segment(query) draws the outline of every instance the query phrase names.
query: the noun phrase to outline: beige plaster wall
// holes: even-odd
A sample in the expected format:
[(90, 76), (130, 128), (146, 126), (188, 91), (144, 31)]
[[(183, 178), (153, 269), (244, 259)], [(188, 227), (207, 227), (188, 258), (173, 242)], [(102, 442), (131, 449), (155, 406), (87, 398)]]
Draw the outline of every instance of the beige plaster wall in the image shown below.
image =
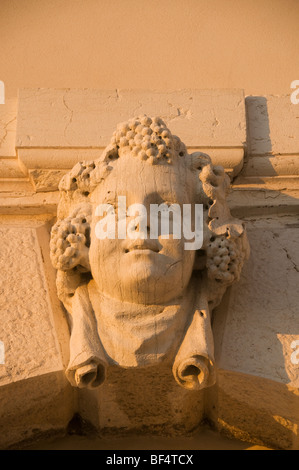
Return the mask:
[[(56, 295), (54, 272), (50, 270), (48, 247), (49, 228), (56, 213), (58, 178), (78, 160), (95, 158), (110, 136), (111, 126), (135, 113), (134, 108), (161, 115), (171, 122), (170, 126), (190, 148), (204, 148), (219, 163), (223, 164), (232, 177), (232, 192), (229, 200), (232, 214), (246, 220), (251, 239), (252, 255), (238, 287), (232, 291), (222, 306), (214, 326), (220, 372), (217, 386), (199, 398), (197, 407), (191, 399), (185, 413), (187, 423), (199, 422), (204, 411), (217, 427), (241, 438), (285, 448), (298, 448), (298, 366), (294, 367), (289, 362), (290, 341), (297, 336), (297, 281), (298, 177), (299, 173), (298, 122), (299, 107), (290, 103), (290, 83), (299, 78), (298, 64), (299, 38), (299, 0), (0, 0), (0, 78), (6, 85), (6, 104), (0, 107), (0, 230), (7, 243), (2, 257), (4, 265), (2, 306), (9, 312), (0, 337), (7, 345), (7, 356), (15, 367), (3, 363), (0, 378), (0, 425), (6, 432), (1, 433), (0, 448), (50, 430), (64, 430), (76, 410), (90, 420), (90, 405), (93, 412), (93, 424), (100, 426), (126, 425), (123, 400), (119, 401), (116, 387), (106, 403), (101, 394), (96, 398), (86, 393), (77, 398), (64, 377), (68, 331), (66, 321)], [(144, 394), (150, 415), (149, 424), (156, 426), (158, 416), (164, 424), (180, 395), (174, 396), (169, 388), (172, 409), (160, 408), (153, 413), (152, 401)], [(23, 309), (31, 313), (34, 328), (24, 322)], [(130, 409), (136, 427), (141, 418)], [(9, 292), (8, 279), (14, 280), (14, 292)], [(41, 289), (33, 290), (30, 282), (36, 282)], [(188, 420), (189, 412), (195, 405), (197, 410)], [(108, 414), (118, 404), (112, 420)], [(12, 324), (17, 333), (10, 340)], [(21, 91), (17, 100), (18, 89), (26, 87), (32, 90)], [(242, 88), (246, 95), (258, 95), (244, 100)], [(36, 258), (29, 258), (33, 249)], [(281, 271), (276, 270), (277, 259)]]
[(5, 82), (7, 98), (16, 96), (18, 88), (31, 87), (111, 89), (115, 88), (154, 89), (168, 89), (243, 88), (246, 95), (289, 94), (291, 81), (299, 79), (298, 64), (299, 42), (298, 26), (299, 18), (299, 0), (83, 0), (0, 0), (0, 80)]

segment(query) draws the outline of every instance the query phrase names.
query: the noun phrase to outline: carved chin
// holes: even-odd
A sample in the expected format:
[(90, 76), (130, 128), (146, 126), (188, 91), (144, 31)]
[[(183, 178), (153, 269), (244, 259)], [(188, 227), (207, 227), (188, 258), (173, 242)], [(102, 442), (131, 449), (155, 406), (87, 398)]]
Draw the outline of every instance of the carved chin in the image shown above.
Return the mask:
[[(170, 269), (167, 267), (151, 263), (148, 263), (144, 262), (137, 262), (131, 265), (129, 270), (123, 273), (122, 286), (123, 289), (130, 288), (130, 292), (134, 291), (139, 294), (145, 293), (147, 296), (153, 294), (164, 297), (167, 292), (172, 290), (174, 285), (182, 285), (182, 278), (181, 271), (179, 270)], [(188, 284), (189, 279), (186, 279), (186, 284)]]
[(157, 278), (163, 274), (163, 269), (150, 261), (142, 259), (144, 260), (139, 260), (135, 262), (130, 265), (129, 272), (124, 273), (124, 283), (128, 278), (132, 283), (132, 281), (136, 282), (141, 281), (148, 281), (153, 280)]

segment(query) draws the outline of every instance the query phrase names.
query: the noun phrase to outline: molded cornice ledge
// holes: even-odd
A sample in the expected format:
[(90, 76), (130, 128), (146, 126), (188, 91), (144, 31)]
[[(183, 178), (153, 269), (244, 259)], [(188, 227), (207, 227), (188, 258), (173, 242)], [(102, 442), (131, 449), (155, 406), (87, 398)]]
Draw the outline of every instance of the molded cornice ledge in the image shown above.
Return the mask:
[(247, 118), (247, 152), (242, 170), (234, 180), (230, 197), (230, 206), (234, 215), (241, 217), (255, 215), (287, 214), (298, 213), (299, 205), (299, 106), (292, 103), (289, 95), (283, 96), (265, 95), (267, 96), (250, 96), (245, 99)]
[(160, 115), (173, 133), (179, 135), (190, 151), (199, 150), (209, 154), (214, 163), (224, 166), (232, 181), (232, 192), (229, 198), (231, 210), (235, 216), (239, 217), (278, 213), (293, 213), (298, 211), (299, 183), (299, 107), (291, 103), (290, 96), (250, 96), (245, 99), (242, 90), (185, 90), (164, 92), (150, 91), (67, 89), (21, 89), (18, 99), (8, 99), (5, 105), (0, 105), (0, 214), (19, 213), (56, 213), (58, 180), (78, 161), (97, 159), (108, 143), (117, 123), (139, 114)]
[[(173, 133), (179, 135), (190, 151), (199, 150), (209, 154), (215, 164), (223, 165), (232, 178), (242, 169), (246, 136), (244, 95), (242, 90), (186, 90), (169, 92), (149, 91), (113, 91), (66, 89), (23, 89), (19, 91), (18, 108), (16, 113), (16, 100), (7, 109), (1, 108), (8, 115), (3, 121), (1, 156), (1, 192), (16, 192), (27, 193), (56, 191), (59, 180), (77, 161), (97, 159), (109, 143), (113, 132), (118, 123), (136, 115), (144, 114), (162, 117)], [(5, 134), (7, 123), (12, 124), (12, 117), (17, 123), (14, 145), (12, 133), (8, 142)]]

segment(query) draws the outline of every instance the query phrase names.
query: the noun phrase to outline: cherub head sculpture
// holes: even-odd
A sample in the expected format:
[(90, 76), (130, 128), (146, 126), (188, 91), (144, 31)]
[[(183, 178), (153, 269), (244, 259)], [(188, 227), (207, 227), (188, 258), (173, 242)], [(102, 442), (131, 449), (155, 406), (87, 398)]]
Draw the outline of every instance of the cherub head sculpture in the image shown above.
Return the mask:
[[(94, 388), (105, 380), (105, 370), (109, 364), (124, 367), (144, 367), (164, 361), (171, 366), (176, 382), (188, 389), (199, 389), (215, 384), (215, 374), (211, 321), (211, 312), (220, 302), (227, 287), (239, 279), (243, 263), (249, 252), (247, 239), (243, 224), (231, 216), (226, 200), (230, 182), (222, 167), (212, 165), (210, 157), (200, 152), (189, 154), (180, 139), (171, 133), (161, 118), (151, 118), (144, 115), (118, 125), (110, 144), (97, 161), (79, 163), (59, 182), (60, 198), (57, 221), (51, 232), (51, 259), (57, 271), (57, 292), (71, 318), (70, 361), (66, 375), (74, 386)], [(116, 217), (124, 208), (120, 207), (123, 200), (132, 208), (168, 207), (182, 208), (201, 204), (203, 209), (201, 249), (187, 249), (185, 236), (175, 237), (171, 231), (167, 238), (159, 230), (155, 238), (150, 236), (152, 219), (148, 216), (144, 225), (136, 223), (136, 214), (128, 211), (121, 217)], [(97, 229), (110, 208), (115, 224), (113, 236), (97, 237)], [(98, 211), (99, 204), (108, 211)], [(126, 236), (118, 237), (122, 228)], [(194, 227), (194, 217), (189, 223)], [(130, 229), (134, 236), (127, 236)]]

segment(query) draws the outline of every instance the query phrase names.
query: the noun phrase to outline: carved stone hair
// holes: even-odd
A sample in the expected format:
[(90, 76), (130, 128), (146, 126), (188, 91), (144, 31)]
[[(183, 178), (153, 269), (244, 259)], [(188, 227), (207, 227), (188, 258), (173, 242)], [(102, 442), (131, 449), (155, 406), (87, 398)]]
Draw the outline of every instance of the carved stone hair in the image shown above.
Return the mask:
[(174, 136), (159, 117), (151, 118), (145, 115), (118, 125), (109, 145), (98, 160), (78, 163), (62, 179), (59, 186), (60, 198), (58, 209), (58, 220), (52, 229), (50, 249), (53, 266), (58, 270), (57, 277), (58, 294), (64, 303), (67, 295), (72, 296), (79, 285), (90, 280), (89, 250), (92, 207), (90, 200), (90, 194), (113, 170), (111, 163), (120, 157), (119, 150), (127, 148), (131, 153), (133, 158), (144, 159), (144, 164), (161, 165), (173, 165), (177, 160), (184, 159), (185, 163), (195, 175), (197, 183), (196, 202), (203, 204), (204, 214), (204, 239), (202, 248), (198, 254), (199, 262), (196, 269), (206, 270), (209, 287), (211, 308), (215, 307), (220, 301), (227, 287), (239, 279), (244, 260), (248, 256), (249, 248), (245, 231), (242, 222), (231, 216), (226, 200), (230, 184), (228, 177), (221, 166), (213, 166), (209, 156), (199, 151), (189, 155), (185, 146), (178, 137)]

